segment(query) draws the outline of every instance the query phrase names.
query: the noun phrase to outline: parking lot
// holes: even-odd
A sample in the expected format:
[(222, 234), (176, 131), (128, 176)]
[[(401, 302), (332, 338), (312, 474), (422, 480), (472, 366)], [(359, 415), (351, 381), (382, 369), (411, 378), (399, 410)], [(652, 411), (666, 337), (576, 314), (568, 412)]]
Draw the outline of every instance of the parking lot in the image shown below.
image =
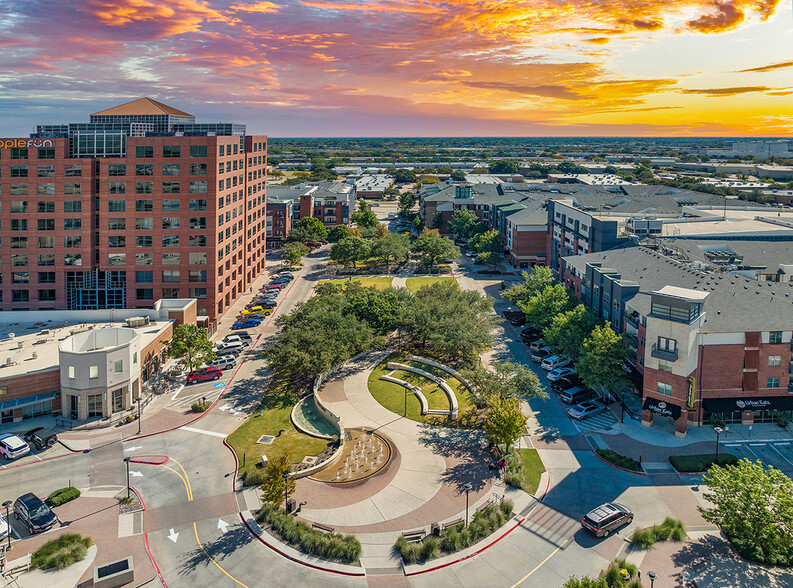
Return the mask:
[[(17, 459), (11, 460), (0, 458), (0, 468), (5, 469), (12, 466), (20, 465), (68, 454), (72, 451), (60, 442), (57, 442), (54, 446), (40, 450), (31, 445), (29, 453)], [(9, 431), (21, 437), (26, 431)]]
[(755, 441), (747, 440), (739, 443), (731, 442), (721, 444), (724, 449), (740, 459), (746, 458), (753, 462), (759, 460), (766, 464), (778, 469), (782, 470), (789, 474), (793, 473), (793, 444), (788, 441), (775, 441), (761, 440)]

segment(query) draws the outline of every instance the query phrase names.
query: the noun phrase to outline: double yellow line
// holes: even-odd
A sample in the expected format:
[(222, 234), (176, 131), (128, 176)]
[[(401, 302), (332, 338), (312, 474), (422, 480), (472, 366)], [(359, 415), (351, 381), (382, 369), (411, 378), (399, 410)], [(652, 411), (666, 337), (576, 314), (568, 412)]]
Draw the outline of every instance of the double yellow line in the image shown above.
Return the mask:
[[(183, 481), (187, 495), (188, 502), (193, 501), (193, 495), (192, 490), (188, 476), (183, 466), (176, 460), (170, 457), (168, 461), (172, 461), (179, 466), (182, 473), (181, 474), (174, 469), (163, 464), (162, 467), (170, 471), (179, 477)], [(197, 531), (197, 525), (195, 521), (193, 525), (195, 537), (199, 547), (209, 560), (221, 571), (229, 578), (244, 588), (249, 588), (246, 584), (242, 583), (226, 571), (223, 567), (219, 565), (203, 546), (199, 538)]]

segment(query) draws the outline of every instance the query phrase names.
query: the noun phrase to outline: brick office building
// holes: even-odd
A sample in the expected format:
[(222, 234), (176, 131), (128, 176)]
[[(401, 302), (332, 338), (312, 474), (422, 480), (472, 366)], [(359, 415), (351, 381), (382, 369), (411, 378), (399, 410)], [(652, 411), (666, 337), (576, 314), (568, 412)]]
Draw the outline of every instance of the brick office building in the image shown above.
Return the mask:
[(774, 422), (780, 412), (790, 417), (793, 413), (793, 400), (791, 344), (793, 333), (793, 295), (790, 284), (754, 280), (738, 274), (725, 272), (709, 273), (646, 247), (629, 246), (605, 252), (565, 257), (570, 283), (579, 292), (583, 304), (629, 338), (635, 354), (631, 362), (640, 375), (644, 425), (650, 426), (658, 419), (673, 421), (676, 435), (685, 435), (688, 427), (720, 422), (750, 424), (760, 422)]
[(337, 181), (321, 181), (304, 183), (292, 186), (272, 185), (268, 186), (267, 218), (267, 239), (274, 242), (283, 241), (289, 234), (293, 225), (302, 218), (313, 217), (323, 222), (324, 226), (328, 229), (341, 224), (348, 225), (350, 221), (350, 216), (355, 207), (356, 193), (353, 185)]
[(267, 137), (245, 135), (245, 126), (232, 123), (196, 123), (193, 116), (145, 97), (92, 115), (89, 123), (38, 126), (32, 139), (6, 140), (0, 144), (0, 236), (4, 255), (0, 261), (0, 310), (152, 308), (157, 299), (197, 298), (199, 316), (220, 317), (265, 267)]

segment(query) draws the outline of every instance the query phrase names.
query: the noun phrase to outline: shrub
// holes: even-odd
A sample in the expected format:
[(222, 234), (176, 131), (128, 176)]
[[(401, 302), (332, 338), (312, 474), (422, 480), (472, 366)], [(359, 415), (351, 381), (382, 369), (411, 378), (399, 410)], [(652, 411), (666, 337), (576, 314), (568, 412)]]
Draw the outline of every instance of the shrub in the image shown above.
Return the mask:
[(251, 468), (243, 472), (243, 484), (246, 486), (259, 486), (264, 483), (265, 479), (265, 470), (262, 468)]
[(668, 517), (659, 525), (655, 525), (647, 529), (636, 530), (631, 537), (631, 544), (640, 549), (649, 549), (654, 543), (671, 539), (675, 541), (680, 541), (686, 538), (686, 534), (685, 527), (681, 521)]
[(501, 511), (505, 517), (510, 517), (512, 514), (514, 506), (513, 502), (510, 500), (502, 500), (499, 505)]
[(630, 563), (623, 559), (617, 559), (612, 563), (621, 570), (624, 569), (628, 572), (631, 577), (635, 576), (638, 572), (638, 568), (635, 564)]
[(624, 469), (635, 471), (641, 471), (642, 469), (639, 462), (629, 457), (620, 455), (609, 449), (597, 449), (596, 454), (606, 461)]
[(31, 565), (36, 568), (44, 570), (55, 568), (61, 570), (75, 563), (83, 560), (86, 556), (88, 547), (94, 544), (90, 537), (83, 537), (77, 534), (67, 533), (55, 539), (48, 541), (31, 555)]
[(396, 542), (396, 547), (405, 563), (410, 564), (418, 563), (420, 555), (421, 549), (419, 544), (408, 541), (404, 536), (400, 536)]
[(56, 507), (71, 501), (79, 497), (81, 493), (80, 490), (74, 487), (67, 487), (56, 490), (48, 496), (47, 501), (52, 507)]
[(191, 411), (197, 413), (201, 413), (206, 411), (208, 407), (204, 404), (200, 403), (193, 403), (191, 406)]
[(632, 545), (637, 548), (645, 550), (649, 549), (655, 543), (655, 535), (650, 530), (644, 529), (640, 529), (633, 532), (630, 540)]
[(425, 538), (421, 549), (421, 555), (424, 560), (428, 560), (437, 558), (440, 553), (440, 539), (434, 536), (430, 536)]
[(342, 535), (334, 533), (326, 533), (312, 528), (306, 522), (296, 519), (277, 507), (266, 503), (259, 512), (257, 516), (257, 521), (269, 523), (272, 530), (278, 534), (283, 540), (307, 554), (343, 562), (355, 562), (360, 558), (361, 548), (360, 542), (353, 535)]
[(609, 566), (606, 571), (604, 578), (608, 586), (611, 588), (617, 587), (618, 588), (622, 586), (623, 580), (622, 576), (618, 568), (613, 566)]

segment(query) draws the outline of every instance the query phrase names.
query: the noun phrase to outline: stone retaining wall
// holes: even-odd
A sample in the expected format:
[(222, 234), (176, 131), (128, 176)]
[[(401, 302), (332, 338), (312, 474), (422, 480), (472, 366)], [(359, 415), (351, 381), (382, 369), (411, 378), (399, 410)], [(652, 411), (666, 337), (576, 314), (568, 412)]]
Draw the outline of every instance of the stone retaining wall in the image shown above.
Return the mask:
[(412, 372), (423, 376), (439, 385), (444, 391), (449, 399), (451, 411), (437, 411), (433, 414), (450, 414), (452, 419), (457, 419), (459, 415), (459, 408), (456, 396), (454, 392), (443, 379), (423, 370), (407, 365), (394, 362), (388, 362), (387, 367), (390, 369), (395, 369)]
[(444, 371), (452, 375), (467, 387), (472, 393), (473, 391), (472, 385), (464, 379), (460, 373), (452, 368), (443, 364), (421, 357), (408, 354), (407, 359), (435, 367)]
[[(388, 375), (384, 375), (379, 378), (382, 380), (391, 382), (403, 386), (412, 392), (418, 399), (421, 405), (421, 414), (423, 415), (430, 414), (430, 410), (428, 404), (428, 402), (421, 389), (408, 383), (408, 382), (402, 380)], [(441, 411), (445, 414), (448, 414), (448, 411)]]

